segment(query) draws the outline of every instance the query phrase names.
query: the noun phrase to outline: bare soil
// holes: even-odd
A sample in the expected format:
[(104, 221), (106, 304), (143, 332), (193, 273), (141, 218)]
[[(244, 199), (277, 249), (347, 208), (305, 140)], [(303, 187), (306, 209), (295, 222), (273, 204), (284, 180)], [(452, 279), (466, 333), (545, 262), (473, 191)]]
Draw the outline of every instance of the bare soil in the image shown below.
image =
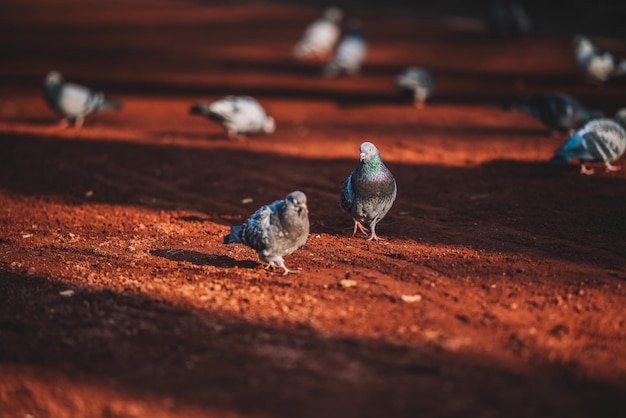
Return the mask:
[[(614, 79), (602, 88), (585, 83), (574, 63), (569, 35), (515, 40), (496, 40), (478, 31), (462, 31), (452, 20), (361, 14), (371, 50), (360, 76), (327, 80), (320, 77), (320, 63), (295, 63), (290, 57), (291, 48), (320, 9), (265, 3), (210, 4), (198, 1), (64, 1), (24, 0), (0, 4), (0, 282), (0, 416), (10, 417), (626, 417), (626, 171), (582, 176), (574, 163), (564, 168), (544, 164), (566, 136), (552, 136), (529, 114), (503, 112), (499, 106), (506, 97), (558, 89), (610, 114), (626, 103), (626, 79)], [(266, 270), (251, 248), (222, 245), (222, 235), (258, 208), (299, 189), (308, 195), (312, 230), (306, 245), (285, 260), (295, 276)], [(352, 221), (337, 205), (341, 183), (358, 162), (358, 145), (365, 140), (375, 142), (400, 187), (396, 204), (376, 230), (385, 241), (369, 242), (362, 235), (352, 236)], [(122, 101), (124, 110), (90, 116), (81, 130), (57, 128), (58, 117), (42, 101), (43, 77), (51, 69)], [(278, 122), (276, 134), (229, 141), (219, 125), (187, 113), (191, 104), (235, 93), (255, 96)], [(398, 96), (392, 86), (394, 78), (408, 64), (429, 67), (437, 79), (437, 96), (420, 111)], [(626, 44), (604, 39), (606, 46), (624, 54)]]

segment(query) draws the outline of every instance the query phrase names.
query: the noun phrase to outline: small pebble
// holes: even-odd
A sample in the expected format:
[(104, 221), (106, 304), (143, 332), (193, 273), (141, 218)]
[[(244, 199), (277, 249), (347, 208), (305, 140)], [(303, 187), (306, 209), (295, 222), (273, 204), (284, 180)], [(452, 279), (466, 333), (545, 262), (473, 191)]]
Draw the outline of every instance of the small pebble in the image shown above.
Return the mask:
[(346, 288), (353, 287), (357, 285), (357, 283), (355, 280), (349, 279), (342, 279), (339, 284), (343, 287)]
[(70, 289), (68, 290), (61, 291), (60, 290), (59, 295), (65, 297), (70, 297), (74, 296), (75, 292), (75, 291)]
[(411, 303), (418, 302), (422, 300), (422, 296), (419, 294), (415, 294), (417, 295), (402, 295), (401, 298), (404, 302)]

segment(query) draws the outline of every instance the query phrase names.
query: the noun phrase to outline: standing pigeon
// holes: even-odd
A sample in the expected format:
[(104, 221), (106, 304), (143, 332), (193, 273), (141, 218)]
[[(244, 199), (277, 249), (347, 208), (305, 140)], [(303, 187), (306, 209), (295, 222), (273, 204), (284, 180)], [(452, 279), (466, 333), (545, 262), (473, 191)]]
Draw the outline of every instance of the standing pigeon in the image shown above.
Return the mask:
[(306, 195), (300, 191), (294, 191), (286, 196), (284, 200), (275, 201), (269, 205), (263, 206), (252, 215), (241, 225), (231, 226), (230, 233), (224, 237), (224, 244), (242, 243), (256, 250), (260, 259), (268, 263), (268, 267), (278, 266), (287, 274), (292, 272), (284, 264), (283, 256), (290, 254), (305, 244), (309, 233), (309, 221)]
[(595, 169), (590, 169), (585, 166), (586, 161), (592, 162), (601, 161), (605, 164), (606, 171), (618, 171), (622, 167), (612, 165), (611, 162), (617, 160), (624, 154), (626, 147), (626, 108), (620, 110), (616, 115), (615, 120), (604, 118), (590, 121), (567, 140), (563, 146), (556, 150), (550, 162), (556, 164), (566, 164), (570, 159), (575, 158), (579, 159), (581, 163), (581, 174), (593, 174)]
[(367, 46), (363, 38), (361, 31), (361, 25), (359, 21), (353, 20), (348, 25), (348, 33), (340, 42), (331, 61), (324, 67), (323, 73), (325, 77), (335, 77), (343, 72), (348, 75), (352, 75), (359, 72), (367, 51)]
[(611, 76), (626, 74), (626, 60), (620, 60), (614, 56), (611, 52), (605, 51), (594, 45), (588, 38), (578, 34), (574, 39), (575, 54), (578, 65), (590, 81), (597, 83), (601, 83), (606, 82)]
[(220, 122), (225, 128), (229, 138), (238, 138), (239, 134), (273, 133), (275, 129), (275, 123), (273, 118), (269, 117), (261, 105), (254, 98), (247, 96), (238, 96), (232, 95), (220, 99), (209, 104), (203, 103), (197, 103), (190, 108), (190, 113), (202, 115), (210, 119)]
[(340, 35), (340, 29), (339, 24), (343, 14), (339, 8), (331, 7), (325, 10), (321, 18), (320, 18), (308, 26), (302, 38), (294, 49), (293, 53), (296, 58), (300, 59), (319, 58), (327, 56), (332, 50)]
[(434, 90), (435, 86), (433, 78), (429, 72), (422, 68), (412, 67), (405, 70), (396, 80), (396, 88), (400, 90), (401, 92), (410, 94), (416, 107), (421, 108), (425, 106), (426, 99), (431, 96)]
[(343, 185), (340, 198), (340, 206), (353, 217), (354, 225), (353, 236), (358, 229), (367, 235), (365, 224), (370, 228), (371, 232), (368, 240), (378, 240), (375, 230), (377, 224), (391, 208), (396, 198), (397, 188), (394, 177), (384, 164), (375, 145), (369, 142), (365, 142), (360, 145), (360, 162), (356, 169), (348, 176)]
[(88, 88), (83, 86), (71, 83), (65, 82), (61, 74), (56, 71), (51, 71), (46, 75), (44, 94), (47, 104), (54, 110), (64, 116), (62, 123), (64, 128), (72, 124), (78, 129), (82, 126), (86, 115), (100, 111), (112, 109), (117, 110), (121, 109), (121, 103), (107, 98), (101, 93), (92, 91)]
[(525, 111), (541, 121), (552, 134), (556, 131), (573, 133), (574, 129), (591, 120), (604, 117), (601, 111), (587, 109), (577, 100), (570, 96), (559, 93), (547, 93), (534, 95), (527, 99), (513, 99), (502, 105), (505, 110), (517, 109)]

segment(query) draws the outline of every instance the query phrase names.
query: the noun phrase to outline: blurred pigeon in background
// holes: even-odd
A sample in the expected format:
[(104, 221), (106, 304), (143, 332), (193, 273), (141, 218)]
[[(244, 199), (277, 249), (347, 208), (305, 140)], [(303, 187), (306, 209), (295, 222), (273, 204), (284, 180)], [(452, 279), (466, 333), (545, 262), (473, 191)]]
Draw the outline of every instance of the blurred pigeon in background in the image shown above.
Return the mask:
[(521, 3), (514, 0), (492, 0), (488, 6), (485, 21), (488, 32), (496, 36), (503, 37), (512, 37), (525, 36), (531, 31), (532, 25), (532, 21)]
[(425, 69), (416, 67), (412, 67), (405, 70), (396, 80), (395, 87), (402, 92), (410, 95), (416, 107), (423, 108), (425, 104), (426, 99), (432, 95), (435, 87), (434, 80), (431, 74)]
[(626, 60), (619, 60), (610, 52), (601, 49), (594, 45), (589, 38), (578, 34), (574, 39), (575, 57), (580, 68), (589, 80), (596, 83), (601, 83), (606, 82), (611, 76), (626, 74)]
[(121, 109), (121, 103), (105, 97), (102, 93), (93, 91), (86, 87), (76, 84), (65, 82), (61, 74), (56, 71), (52, 71), (47, 74), (44, 85), (44, 94), (47, 104), (55, 111), (64, 116), (61, 126), (66, 127), (72, 124), (79, 129), (83, 124), (85, 116), (89, 114), (105, 110), (117, 110)]
[(392, 174), (384, 164), (375, 145), (369, 142), (365, 142), (360, 145), (360, 162), (356, 169), (348, 176), (343, 185), (340, 198), (340, 206), (353, 217), (354, 225), (353, 236), (358, 229), (365, 234), (368, 234), (363, 224), (370, 228), (371, 232), (368, 240), (378, 240), (375, 230), (377, 224), (391, 208), (396, 198), (397, 190), (396, 182)]
[(242, 243), (256, 250), (260, 259), (268, 263), (267, 268), (277, 266), (283, 269), (284, 274), (293, 273), (284, 264), (283, 256), (290, 254), (305, 244), (309, 233), (309, 221), (306, 195), (300, 191), (294, 191), (286, 196), (284, 200), (275, 201), (269, 205), (263, 206), (252, 215), (241, 225), (231, 226), (230, 233), (224, 237), (224, 244)]
[(334, 47), (340, 35), (340, 29), (339, 24), (343, 15), (342, 11), (334, 6), (326, 9), (320, 18), (308, 26), (302, 38), (294, 49), (293, 53), (295, 57), (299, 59), (322, 58), (328, 56)]
[(543, 94), (536, 94), (527, 99), (516, 98), (510, 100), (503, 105), (504, 110), (510, 110), (515, 109), (525, 111), (541, 121), (551, 133), (560, 132), (568, 132), (572, 134), (574, 129), (591, 120), (604, 117), (604, 114), (600, 111), (587, 109), (577, 100), (570, 96), (560, 93), (547, 93)]
[(339, 44), (331, 61), (324, 68), (323, 73), (325, 77), (335, 77), (343, 72), (348, 75), (352, 75), (359, 72), (367, 51), (367, 46), (362, 35), (360, 22), (356, 20), (351, 20), (348, 24), (347, 34), (343, 38)]
[(626, 107), (617, 112), (614, 120), (606, 118), (594, 120), (589, 122), (567, 140), (563, 146), (556, 150), (550, 162), (556, 164), (565, 164), (571, 159), (575, 158), (581, 160), (581, 174), (593, 174), (594, 170), (586, 167), (585, 162), (595, 162), (600, 161), (604, 163), (607, 171), (618, 171), (622, 167), (612, 165), (611, 162), (615, 161), (621, 157), (626, 149)]
[(264, 109), (254, 98), (247, 96), (239, 96), (231, 95), (217, 100), (211, 103), (198, 103), (193, 105), (190, 109), (190, 114), (201, 115), (219, 122), (223, 125), (227, 132), (229, 138), (238, 138), (239, 134), (273, 133), (275, 129), (275, 123), (273, 118), (267, 115)]

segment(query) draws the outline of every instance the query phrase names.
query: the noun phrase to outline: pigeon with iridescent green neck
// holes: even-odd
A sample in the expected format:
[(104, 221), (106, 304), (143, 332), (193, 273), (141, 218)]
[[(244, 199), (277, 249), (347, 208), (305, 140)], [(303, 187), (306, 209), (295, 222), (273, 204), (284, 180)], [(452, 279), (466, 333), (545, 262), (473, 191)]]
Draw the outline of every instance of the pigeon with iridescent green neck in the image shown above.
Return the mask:
[(369, 142), (365, 142), (360, 145), (360, 162), (356, 169), (348, 176), (343, 185), (340, 198), (340, 206), (353, 217), (354, 225), (353, 236), (358, 229), (367, 235), (366, 226), (371, 232), (368, 240), (378, 240), (375, 230), (377, 224), (385, 216), (392, 206), (396, 198), (397, 192), (397, 187), (395, 179), (383, 162), (375, 145)]

